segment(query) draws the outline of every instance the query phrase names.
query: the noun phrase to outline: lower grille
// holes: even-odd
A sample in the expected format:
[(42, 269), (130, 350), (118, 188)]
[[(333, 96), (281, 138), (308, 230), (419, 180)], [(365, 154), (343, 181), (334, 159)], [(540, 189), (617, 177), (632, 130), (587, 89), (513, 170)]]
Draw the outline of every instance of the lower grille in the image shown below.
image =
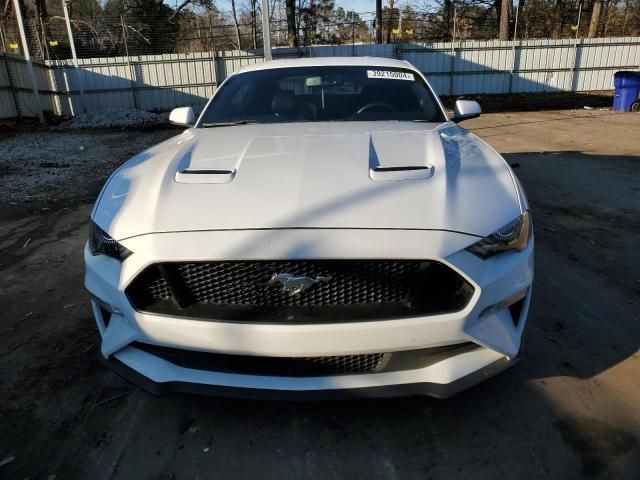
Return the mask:
[[(302, 323), (352, 321), (415, 316), (459, 311), (467, 305), (473, 293), (473, 287), (451, 268), (435, 261), (411, 260), (293, 260), (289, 261), (239, 261), (180, 263), (171, 262), (150, 265), (125, 290), (134, 307), (139, 311), (205, 319), (240, 321), (262, 321), (267, 318), (270, 322), (287, 323)], [(281, 273), (305, 278), (312, 283), (308, 289), (294, 294), (286, 290), (282, 281), (271, 281)]]
[(277, 376), (327, 376), (334, 375), (376, 373), (422, 368), (450, 357), (478, 348), (476, 344), (469, 342), (448, 346), (392, 353), (377, 353), (354, 355), (311, 357), (273, 357), (221, 354), (180, 349), (135, 342), (134, 347), (182, 367), (198, 370), (242, 374)]

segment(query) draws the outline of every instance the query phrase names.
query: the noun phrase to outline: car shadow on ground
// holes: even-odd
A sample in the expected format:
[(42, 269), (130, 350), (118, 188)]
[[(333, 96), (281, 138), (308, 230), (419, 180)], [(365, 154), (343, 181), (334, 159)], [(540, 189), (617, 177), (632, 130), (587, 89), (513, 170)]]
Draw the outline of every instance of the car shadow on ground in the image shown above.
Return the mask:
[[(522, 363), (512, 369), (446, 401), (423, 398), (387, 399), (360, 399), (338, 402), (266, 402), (178, 395), (155, 400), (142, 393), (127, 403), (144, 401), (142, 411), (121, 417), (146, 431), (129, 435), (127, 451), (121, 454), (121, 468), (130, 468), (137, 450), (144, 447), (173, 452), (151, 471), (220, 475), (245, 477), (390, 478), (470, 478), (525, 477), (534, 478), (636, 478), (640, 470), (640, 423), (630, 412), (639, 393), (631, 372), (637, 372), (640, 337), (638, 292), (634, 277), (640, 266), (635, 250), (640, 234), (637, 221), (640, 203), (627, 195), (636, 188), (631, 171), (637, 171), (636, 157), (585, 155), (579, 152), (544, 152), (506, 155), (527, 190), (536, 230), (536, 277)], [(602, 192), (595, 184), (607, 185), (615, 180), (616, 190)], [(609, 375), (629, 376), (613, 386)], [(217, 461), (209, 464), (201, 455), (212, 452)]]
[[(22, 268), (13, 272), (10, 261), (0, 269), (12, 285), (1, 297), (8, 317), (20, 319), (6, 326), (4, 333), (13, 339), (3, 354), (3, 423), (6, 428), (1, 451), (16, 455), (16, 460), (2, 469), (7, 478), (43, 477), (64, 472), (66, 478), (416, 478), (637, 478), (640, 471), (640, 423), (637, 412), (640, 330), (637, 274), (640, 264), (636, 250), (640, 240), (640, 205), (637, 187), (639, 157), (586, 155), (578, 151), (505, 154), (527, 191), (534, 220), (536, 240), (536, 275), (522, 363), (446, 401), (425, 398), (369, 399), (335, 402), (266, 402), (182, 395), (154, 398), (125, 382), (95, 361), (97, 334), (86, 304), (76, 310), (72, 303), (83, 302), (81, 246), (86, 239), (85, 227), (77, 228), (89, 209), (64, 216), (37, 236), (21, 233), (20, 238), (33, 238), (30, 248), (14, 258)], [(53, 290), (62, 282), (71, 285), (58, 296)], [(18, 282), (31, 274), (33, 285)], [(17, 335), (26, 331), (30, 345)], [(36, 309), (46, 306), (47, 318)]]

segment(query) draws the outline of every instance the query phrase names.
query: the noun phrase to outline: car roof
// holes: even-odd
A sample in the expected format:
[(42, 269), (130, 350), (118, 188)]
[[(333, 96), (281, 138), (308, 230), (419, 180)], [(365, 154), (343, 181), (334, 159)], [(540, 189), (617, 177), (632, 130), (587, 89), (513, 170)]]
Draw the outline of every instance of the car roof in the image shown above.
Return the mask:
[(252, 71), (281, 68), (312, 66), (357, 66), (397, 68), (415, 68), (407, 61), (378, 57), (314, 57), (312, 58), (298, 58), (280, 59), (262, 62), (246, 66), (237, 71), (236, 73), (243, 73)]

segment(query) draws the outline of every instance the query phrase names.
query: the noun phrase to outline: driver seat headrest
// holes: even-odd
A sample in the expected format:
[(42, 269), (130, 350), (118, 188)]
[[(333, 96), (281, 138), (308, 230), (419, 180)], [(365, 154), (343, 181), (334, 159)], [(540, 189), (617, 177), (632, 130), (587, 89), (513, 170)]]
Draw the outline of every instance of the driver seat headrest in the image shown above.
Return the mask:
[(278, 90), (274, 95), (272, 99), (271, 106), (272, 113), (276, 115), (288, 115), (295, 111), (296, 103), (295, 95), (293, 91), (289, 90)]

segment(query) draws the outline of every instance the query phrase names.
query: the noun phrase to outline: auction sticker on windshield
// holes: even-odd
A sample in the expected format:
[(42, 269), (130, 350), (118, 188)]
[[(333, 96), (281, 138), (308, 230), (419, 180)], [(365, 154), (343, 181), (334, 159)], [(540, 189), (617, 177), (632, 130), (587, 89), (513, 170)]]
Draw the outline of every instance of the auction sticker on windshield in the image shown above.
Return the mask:
[(367, 74), (368, 78), (379, 78), (399, 80), (406, 80), (413, 81), (415, 76), (411, 73), (401, 72), (395, 71), (373, 70), (367, 70)]

